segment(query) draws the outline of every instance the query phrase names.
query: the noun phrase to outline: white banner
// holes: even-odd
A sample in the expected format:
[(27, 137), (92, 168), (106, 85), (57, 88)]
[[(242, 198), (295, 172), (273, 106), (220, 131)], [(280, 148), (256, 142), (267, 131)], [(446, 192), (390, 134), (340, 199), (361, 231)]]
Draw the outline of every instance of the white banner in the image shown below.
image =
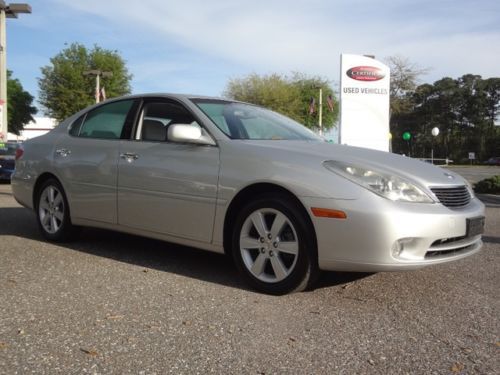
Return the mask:
[(390, 70), (386, 65), (372, 58), (360, 55), (341, 54), (340, 126), (340, 143), (384, 151), (389, 151), (389, 110)]

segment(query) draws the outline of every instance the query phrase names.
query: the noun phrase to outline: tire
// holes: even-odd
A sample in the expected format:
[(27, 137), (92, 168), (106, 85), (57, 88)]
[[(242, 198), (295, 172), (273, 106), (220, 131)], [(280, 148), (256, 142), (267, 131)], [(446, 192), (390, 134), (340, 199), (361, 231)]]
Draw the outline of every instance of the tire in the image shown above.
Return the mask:
[(35, 210), (39, 229), (44, 238), (50, 241), (57, 242), (65, 242), (69, 241), (75, 237), (77, 233), (77, 227), (73, 226), (71, 222), (69, 207), (64, 190), (59, 182), (55, 179), (49, 179), (40, 186), (37, 194)]
[(312, 225), (305, 216), (301, 207), (292, 199), (282, 194), (272, 193), (261, 195), (243, 207), (237, 216), (232, 233), (232, 253), (236, 266), (247, 283), (255, 289), (268, 294), (279, 295), (302, 291), (311, 286), (316, 280), (319, 274), (317, 258), (317, 247), (314, 232)]

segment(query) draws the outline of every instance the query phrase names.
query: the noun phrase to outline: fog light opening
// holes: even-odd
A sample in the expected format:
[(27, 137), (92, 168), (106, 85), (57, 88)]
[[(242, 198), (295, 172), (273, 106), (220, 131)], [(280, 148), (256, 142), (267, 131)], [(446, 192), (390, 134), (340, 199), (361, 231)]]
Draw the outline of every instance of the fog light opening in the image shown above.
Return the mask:
[(403, 243), (398, 240), (398, 241), (395, 242), (392, 247), (392, 256), (395, 258), (399, 258), (404, 248), (404, 247)]
[(409, 246), (414, 239), (415, 238), (404, 238), (396, 241), (393, 245), (391, 251), (392, 256), (395, 258), (400, 258), (405, 249), (405, 248), (409, 248)]

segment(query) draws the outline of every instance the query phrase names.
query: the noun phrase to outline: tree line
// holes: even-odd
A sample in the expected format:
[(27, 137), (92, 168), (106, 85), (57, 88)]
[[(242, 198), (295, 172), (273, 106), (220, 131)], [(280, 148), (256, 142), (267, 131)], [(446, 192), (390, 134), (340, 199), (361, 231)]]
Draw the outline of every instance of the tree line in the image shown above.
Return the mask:
[[(448, 158), (457, 163), (468, 163), (469, 153), (475, 153), (475, 159), (481, 161), (500, 154), (500, 127), (494, 124), (500, 120), (500, 78), (493, 78), (483, 79), (480, 75), (467, 74), (457, 78), (445, 77), (431, 84), (412, 85), (391, 95), (391, 127), (393, 151), (417, 157), (429, 158), (432, 150), (435, 158)], [(437, 136), (432, 136), (432, 130), (435, 126), (440, 130)], [(410, 133), (410, 140), (403, 140), (403, 133)]]

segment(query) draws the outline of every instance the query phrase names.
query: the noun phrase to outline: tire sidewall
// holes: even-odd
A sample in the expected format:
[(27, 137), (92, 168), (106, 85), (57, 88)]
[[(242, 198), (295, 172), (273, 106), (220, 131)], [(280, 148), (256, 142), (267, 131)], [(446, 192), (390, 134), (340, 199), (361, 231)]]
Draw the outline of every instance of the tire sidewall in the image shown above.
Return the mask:
[[(315, 247), (315, 241), (311, 231), (312, 229), (305, 219), (303, 214), (295, 202), (276, 194), (267, 194), (257, 198), (252, 202), (246, 205), (237, 216), (236, 220), (233, 227), (232, 238), (232, 253), (234, 261), (240, 273), (249, 284), (256, 289), (265, 293), (279, 295), (301, 290), (305, 289), (314, 267), (313, 245)], [(239, 243), (241, 230), (245, 221), (253, 212), (263, 208), (272, 208), (284, 214), (290, 221), (296, 231), (299, 249), (296, 264), (291, 274), (283, 280), (275, 283), (267, 283), (260, 280), (253, 276), (246, 266), (242, 257)]]

